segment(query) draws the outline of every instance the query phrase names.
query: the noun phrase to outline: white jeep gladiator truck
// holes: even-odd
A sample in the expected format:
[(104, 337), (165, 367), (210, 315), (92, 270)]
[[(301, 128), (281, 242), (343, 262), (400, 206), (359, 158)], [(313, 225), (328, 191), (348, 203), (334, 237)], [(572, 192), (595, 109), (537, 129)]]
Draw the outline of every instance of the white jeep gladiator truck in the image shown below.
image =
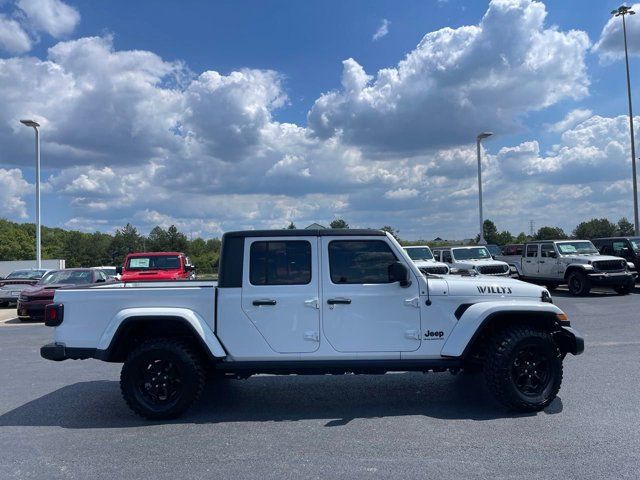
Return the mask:
[(510, 269), (508, 264), (504, 262), (495, 260), (489, 251), (485, 246), (459, 246), (457, 247), (438, 247), (433, 249), (437, 260), (447, 264), (450, 268), (451, 273), (466, 274), (476, 274), (498, 276), (510, 276)]
[(385, 232), (374, 230), (280, 230), (233, 232), (223, 235), (218, 284), (194, 281), (122, 283), (56, 290), (54, 302), (46, 307), (46, 325), (54, 327), (53, 342), (40, 348), (42, 357), (55, 361), (92, 358), (110, 362), (123, 362), (120, 381), (123, 397), (133, 411), (149, 419), (173, 418), (181, 414), (200, 396), (206, 377), (246, 378), (254, 374), (308, 374), (383, 373), (391, 371), (434, 371), (483, 370), (489, 390), (508, 408), (532, 412), (546, 407), (559, 392), (565, 355), (583, 353), (584, 339), (571, 327), (566, 315), (552, 303), (547, 289), (510, 278), (423, 276), (396, 240)]
[(530, 242), (525, 244), (521, 256), (504, 256), (500, 258), (509, 263), (517, 272), (519, 278), (523, 280), (546, 285), (550, 289), (554, 289), (561, 284), (567, 284), (571, 294), (579, 296), (588, 294), (592, 286), (611, 286), (618, 294), (628, 294), (634, 288), (636, 275), (632, 270), (634, 266), (622, 258), (613, 256), (601, 255), (592, 243), (587, 240), (557, 240)]
[(422, 273), (426, 275), (445, 275), (450, 273), (450, 270), (447, 264), (436, 261), (430, 247), (425, 245), (426, 246), (409, 246), (403, 247), (413, 262)]

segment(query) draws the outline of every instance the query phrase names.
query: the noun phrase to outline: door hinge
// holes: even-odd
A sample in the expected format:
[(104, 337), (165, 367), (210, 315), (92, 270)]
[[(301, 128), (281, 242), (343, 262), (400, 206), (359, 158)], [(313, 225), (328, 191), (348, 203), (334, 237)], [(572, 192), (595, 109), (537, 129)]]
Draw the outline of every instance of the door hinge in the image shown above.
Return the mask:
[(418, 330), (409, 330), (405, 331), (405, 337), (411, 339), (420, 340), (421, 338), (421, 332)]
[(414, 298), (406, 299), (405, 298), (404, 304), (407, 306), (412, 306), (419, 309), (420, 305), (419, 297), (412, 297)]
[(317, 298), (312, 298), (314, 299), (305, 300), (304, 302), (305, 306), (311, 307), (312, 308), (319, 309), (319, 299)]
[(305, 331), (303, 337), (306, 341), (307, 340), (319, 342), (319, 332), (317, 331)]

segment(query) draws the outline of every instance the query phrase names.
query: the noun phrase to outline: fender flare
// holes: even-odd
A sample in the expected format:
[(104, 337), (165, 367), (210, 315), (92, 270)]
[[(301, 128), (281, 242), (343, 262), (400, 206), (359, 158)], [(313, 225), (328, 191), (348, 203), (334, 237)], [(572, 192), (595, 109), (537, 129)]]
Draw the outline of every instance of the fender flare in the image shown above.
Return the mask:
[(491, 320), (501, 315), (508, 314), (516, 318), (538, 318), (542, 321), (548, 321), (551, 317), (555, 320), (557, 315), (563, 313), (561, 309), (552, 304), (539, 301), (521, 301), (516, 300), (507, 302), (482, 302), (474, 304), (466, 309), (447, 338), (440, 352), (443, 357), (462, 357), (468, 352), (468, 348)]
[(589, 270), (593, 271), (593, 267), (587, 268), (588, 267), (584, 264), (569, 264), (566, 268), (563, 274), (563, 279), (567, 280), (569, 275), (575, 270), (579, 270), (587, 274)]
[(114, 343), (122, 329), (132, 322), (149, 321), (160, 319), (170, 319), (181, 323), (191, 330), (195, 337), (201, 344), (212, 358), (220, 359), (226, 357), (226, 352), (218, 338), (205, 321), (195, 311), (184, 308), (160, 308), (143, 307), (124, 309), (118, 312), (112, 319), (99, 340), (97, 350), (104, 352), (104, 356), (108, 357), (114, 346)]

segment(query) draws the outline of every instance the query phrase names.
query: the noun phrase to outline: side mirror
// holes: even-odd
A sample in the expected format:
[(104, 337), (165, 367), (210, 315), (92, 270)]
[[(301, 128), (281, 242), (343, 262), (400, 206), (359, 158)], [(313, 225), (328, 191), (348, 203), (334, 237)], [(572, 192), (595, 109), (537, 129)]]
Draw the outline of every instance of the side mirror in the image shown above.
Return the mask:
[(194, 265), (185, 265), (185, 267), (184, 267), (186, 272), (194, 272), (196, 269)]
[(118, 266), (117, 268), (116, 266), (116, 273), (117, 275), (121, 275), (123, 271), (123, 267), (122, 266)]
[(395, 262), (389, 266), (388, 271), (389, 279), (390, 283), (399, 282), (401, 287), (405, 288), (411, 285), (410, 271), (403, 263), (399, 262)]
[(549, 258), (557, 258), (557, 253), (554, 251), (550, 251), (548, 254)]

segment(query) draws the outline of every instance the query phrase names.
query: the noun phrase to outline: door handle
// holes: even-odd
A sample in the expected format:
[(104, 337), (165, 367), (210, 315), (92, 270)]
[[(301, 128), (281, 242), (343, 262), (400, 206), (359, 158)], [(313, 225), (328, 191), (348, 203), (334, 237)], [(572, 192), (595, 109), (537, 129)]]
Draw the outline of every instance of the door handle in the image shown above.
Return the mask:
[(332, 298), (334, 299), (329, 299), (327, 300), (327, 304), (331, 305), (340, 304), (351, 304), (351, 299), (345, 298)]
[(545, 263), (545, 261), (541, 261), (543, 260), (539, 261), (539, 263)]
[(270, 299), (262, 299), (258, 300), (253, 300), (252, 304), (255, 306), (274, 306), (277, 304), (276, 300)]

